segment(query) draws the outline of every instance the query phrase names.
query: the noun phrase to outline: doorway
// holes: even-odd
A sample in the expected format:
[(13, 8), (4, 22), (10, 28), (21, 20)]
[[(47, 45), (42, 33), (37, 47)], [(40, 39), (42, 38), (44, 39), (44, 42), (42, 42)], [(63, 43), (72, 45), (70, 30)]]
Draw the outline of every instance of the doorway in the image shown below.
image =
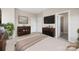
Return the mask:
[(68, 40), (68, 12), (64, 13), (58, 14), (58, 23), (57, 21), (58, 25), (57, 24), (58, 27), (58, 36), (61, 38)]

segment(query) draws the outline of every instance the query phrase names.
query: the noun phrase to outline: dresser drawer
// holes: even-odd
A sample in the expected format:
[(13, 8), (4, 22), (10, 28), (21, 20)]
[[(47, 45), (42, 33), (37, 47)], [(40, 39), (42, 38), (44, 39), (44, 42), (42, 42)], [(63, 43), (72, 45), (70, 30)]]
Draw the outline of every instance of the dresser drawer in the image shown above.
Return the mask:
[(29, 26), (19, 26), (21, 27), (17, 27), (17, 35), (20, 36), (28, 34), (30, 34), (31, 30), (31, 27)]

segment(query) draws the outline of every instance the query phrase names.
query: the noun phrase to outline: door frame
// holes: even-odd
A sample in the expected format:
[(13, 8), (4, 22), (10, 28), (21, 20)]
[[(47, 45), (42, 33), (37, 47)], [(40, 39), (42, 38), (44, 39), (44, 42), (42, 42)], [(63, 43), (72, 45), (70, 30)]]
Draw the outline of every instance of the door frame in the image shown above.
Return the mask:
[(69, 20), (70, 22), (70, 10), (66, 10), (68, 11), (64, 11), (54, 14), (56, 15), (55, 19), (56, 17), (56, 25), (55, 23), (56, 27), (56, 38), (59, 38), (58, 33), (58, 23), (57, 25), (58, 21), (57, 23), (58, 19), (57, 16), (58, 18), (59, 14), (65, 13), (68, 13), (68, 42), (70, 38), (69, 34), (70, 30), (69, 32), (70, 27), (69, 22), (70, 24)]

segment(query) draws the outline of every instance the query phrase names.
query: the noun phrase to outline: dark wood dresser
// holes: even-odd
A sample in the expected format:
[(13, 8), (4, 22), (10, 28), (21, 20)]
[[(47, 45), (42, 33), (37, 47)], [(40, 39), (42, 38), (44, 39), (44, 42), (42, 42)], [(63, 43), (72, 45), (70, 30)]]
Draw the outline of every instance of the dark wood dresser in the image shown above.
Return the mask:
[(43, 27), (42, 29), (42, 33), (50, 36), (55, 37), (55, 28), (53, 28)]
[(6, 42), (5, 33), (0, 33), (0, 51), (5, 51), (6, 47)]
[(29, 26), (18, 26), (17, 29), (17, 35), (20, 36), (24, 35), (32, 33), (31, 32), (31, 27)]

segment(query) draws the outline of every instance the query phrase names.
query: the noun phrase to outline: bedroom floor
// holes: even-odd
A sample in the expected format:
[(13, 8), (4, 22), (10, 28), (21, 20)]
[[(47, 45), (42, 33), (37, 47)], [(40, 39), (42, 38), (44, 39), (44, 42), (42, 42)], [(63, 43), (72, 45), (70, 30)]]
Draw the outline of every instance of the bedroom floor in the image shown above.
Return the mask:
[[(47, 44), (48, 50), (47, 51), (65, 51), (66, 47), (70, 43), (66, 41), (65, 39), (59, 38), (58, 39), (52, 38), (52, 42), (51, 42)], [(28, 35), (27, 36), (18, 37), (14, 39), (7, 40), (6, 51), (14, 51), (15, 50), (15, 44), (18, 40), (22, 39), (28, 36)], [(32, 49), (33, 49), (33, 51), (35, 50), (33, 48), (30, 48), (30, 50), (29, 49), (27, 49), (29, 51), (31, 50), (32, 51)], [(52, 47), (51, 46), (48, 46), (50, 44), (52, 45)], [(63, 49), (60, 48), (63, 47)], [(44, 46), (44, 44), (42, 44)], [(39, 47), (40, 48), (40, 46)], [(33, 34), (32, 34), (33, 35)], [(47, 43), (47, 42), (46, 43)], [(44, 48), (45, 48), (45, 47)], [(41, 49), (40, 49), (41, 50)], [(44, 50), (43, 50), (44, 51)], [(45, 51), (46, 51), (46, 50)]]

